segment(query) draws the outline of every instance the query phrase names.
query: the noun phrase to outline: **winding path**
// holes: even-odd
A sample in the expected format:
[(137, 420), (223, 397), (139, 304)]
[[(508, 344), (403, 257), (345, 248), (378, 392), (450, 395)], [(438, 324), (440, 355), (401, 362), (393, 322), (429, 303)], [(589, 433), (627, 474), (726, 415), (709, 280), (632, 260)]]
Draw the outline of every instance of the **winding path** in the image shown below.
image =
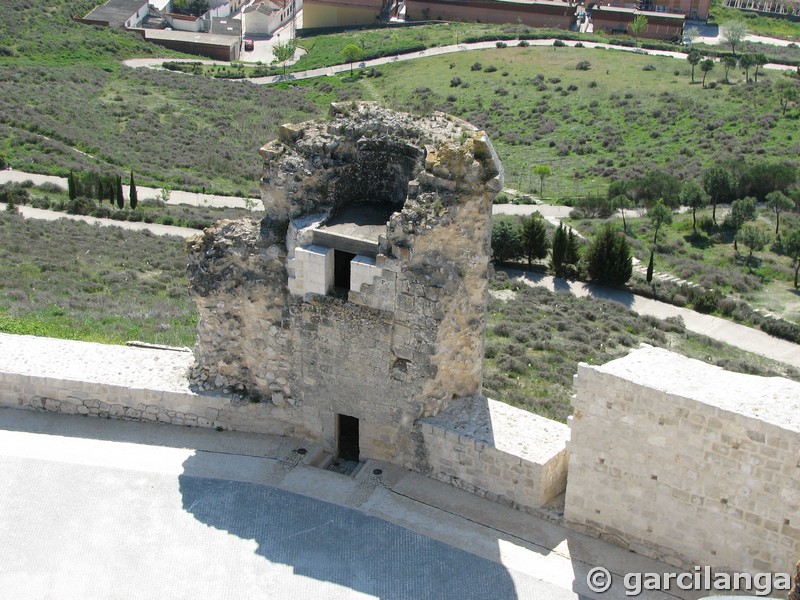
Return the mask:
[[(426, 50), (367, 60), (358, 64), (359, 68), (368, 68), (387, 64), (461, 52), (497, 48), (497, 42), (502, 41), (510, 46), (519, 42), (497, 40), (435, 47)], [(330, 76), (349, 71), (351, 68), (349, 64), (342, 64), (279, 75), (235, 80), (245, 81), (258, 85), (267, 85), (284, 82)], [(651, 50), (644, 51), (636, 48), (596, 42), (564, 40), (565, 46), (574, 47), (579, 43), (586, 48), (602, 48), (658, 56), (663, 56), (686, 60), (687, 53), (675, 51)], [(128, 59), (122, 63), (131, 68), (160, 68), (164, 62), (175, 62), (168, 59)], [(553, 46), (555, 38), (536, 40), (527, 40), (528, 46)], [(794, 70), (792, 66), (769, 63), (763, 68), (778, 70)], [(215, 61), (196, 61), (211, 64)]]

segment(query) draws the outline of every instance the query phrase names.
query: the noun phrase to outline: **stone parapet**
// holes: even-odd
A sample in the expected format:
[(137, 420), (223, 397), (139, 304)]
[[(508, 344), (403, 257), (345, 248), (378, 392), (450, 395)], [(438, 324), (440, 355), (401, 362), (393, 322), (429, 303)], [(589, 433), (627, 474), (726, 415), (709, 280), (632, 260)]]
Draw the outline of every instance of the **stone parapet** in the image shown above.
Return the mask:
[(678, 566), (708, 565), (716, 569), (758, 572), (788, 572), (800, 553), (800, 383), (780, 378), (766, 378), (728, 372), (718, 367), (652, 347), (644, 347), (625, 357), (601, 366), (579, 365), (570, 445), (569, 480), (564, 515), (570, 526)]
[(428, 454), (429, 474), (433, 477), (487, 498), (517, 508), (534, 511), (545, 506), (563, 493), (567, 483), (567, 475), (569, 428), (562, 424), (490, 399), (479, 397), (469, 397), (454, 401), (438, 415), (422, 420), (420, 424)]

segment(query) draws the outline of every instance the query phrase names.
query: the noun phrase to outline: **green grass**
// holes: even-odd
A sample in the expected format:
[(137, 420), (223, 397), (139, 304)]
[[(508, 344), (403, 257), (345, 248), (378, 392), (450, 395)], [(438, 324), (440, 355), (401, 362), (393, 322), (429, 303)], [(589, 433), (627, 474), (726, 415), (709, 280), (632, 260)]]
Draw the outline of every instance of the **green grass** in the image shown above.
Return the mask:
[(0, 216), (0, 309), (0, 331), (108, 343), (122, 343), (133, 339), (171, 345), (192, 346), (195, 340), (197, 316), (194, 304), (188, 297), (185, 269), (186, 259), (181, 239), (155, 236), (109, 227), (92, 226), (84, 223), (64, 220), (54, 222), (29, 220), (3, 212)]
[(665, 322), (649, 317), (641, 317), (617, 303), (591, 298), (577, 298), (567, 293), (554, 293), (542, 288), (531, 288), (523, 284), (505, 282), (501, 272), (491, 287), (511, 289), (516, 293), (508, 300), (490, 299), (485, 364), (484, 390), (490, 397), (563, 422), (572, 412), (570, 398), (574, 393), (573, 376), (577, 371), (577, 363), (601, 364), (622, 356), (642, 342), (658, 346), (734, 371), (762, 375), (778, 375), (800, 380), (800, 371), (686, 331), (681, 323)]
[[(703, 168), (727, 159), (742, 161), (754, 154), (794, 160), (800, 152), (796, 128), (799, 111), (795, 107), (782, 119), (770, 83), (783, 76), (773, 72), (761, 78), (759, 85), (719, 85), (713, 90), (690, 84), (687, 61), (597, 49), (532, 47), (497, 49), (435, 57), (380, 67), (384, 76), (368, 80), (384, 102), (399, 109), (423, 112), (438, 109), (465, 118), (488, 132), (506, 168), (506, 184), (530, 193), (539, 189), (531, 169), (536, 165), (550, 165), (554, 174), (545, 181), (545, 195), (550, 199), (563, 200), (595, 193), (603, 195), (611, 178), (633, 178), (657, 166), (668, 170), (683, 180), (697, 176)], [(586, 71), (575, 69), (578, 62), (586, 60), (592, 66)], [(743, 79), (739, 74), (731, 74), (734, 81)], [(471, 70), (474, 63), (480, 63), (480, 70)], [(722, 77), (721, 70), (710, 78)]]

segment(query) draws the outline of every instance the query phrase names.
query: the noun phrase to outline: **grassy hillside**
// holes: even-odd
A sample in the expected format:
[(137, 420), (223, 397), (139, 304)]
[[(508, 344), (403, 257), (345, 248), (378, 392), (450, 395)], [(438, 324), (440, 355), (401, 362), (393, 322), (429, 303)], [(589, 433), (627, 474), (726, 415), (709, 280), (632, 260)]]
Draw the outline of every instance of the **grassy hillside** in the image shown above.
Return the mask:
[[(774, 71), (760, 78), (757, 85), (743, 85), (743, 74), (731, 73), (730, 78), (736, 85), (715, 85), (713, 90), (690, 84), (690, 67), (687, 61), (600, 49), (527, 47), (497, 49), (443, 56), (385, 66), (382, 77), (365, 80), (366, 89), (397, 108), (424, 111), (436, 108), (463, 117), (488, 131), (505, 165), (508, 185), (527, 190), (539, 187), (531, 172), (534, 165), (550, 164), (554, 175), (545, 181), (545, 195), (560, 198), (604, 192), (609, 179), (637, 175), (655, 167), (665, 168), (684, 180), (696, 176), (702, 168), (728, 159), (740, 161), (753, 157), (796, 159), (800, 151), (800, 137), (797, 133), (798, 108), (791, 109), (784, 118), (772, 90), (772, 82), (784, 76)], [(724, 75), (719, 66), (708, 79), (713, 82)]]
[(275, 135), (277, 125), (288, 120), (303, 119), (320, 114), (317, 105), (305, 99), (300, 91), (292, 89), (268, 89), (239, 82), (191, 77), (156, 71), (121, 67), (120, 60), (137, 56), (182, 56), (143, 41), (133, 33), (72, 22), (70, 14), (84, 15), (94, 4), (84, 0), (8, 0), (3, 7), (15, 16), (0, 23), (0, 150), (16, 168), (65, 175), (71, 168), (124, 173), (133, 168), (140, 176), (139, 183), (257, 195), (261, 164), (257, 149)]

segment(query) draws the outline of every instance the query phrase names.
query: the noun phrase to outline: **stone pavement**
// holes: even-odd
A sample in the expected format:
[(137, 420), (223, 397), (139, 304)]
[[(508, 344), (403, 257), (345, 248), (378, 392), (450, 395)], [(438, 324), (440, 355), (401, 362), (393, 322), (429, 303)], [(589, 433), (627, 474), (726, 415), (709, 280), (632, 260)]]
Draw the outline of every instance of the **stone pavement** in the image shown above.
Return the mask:
[[(535, 599), (625, 598), (620, 576), (628, 572), (670, 572), (672, 568), (391, 465), (368, 461), (355, 478), (325, 471), (298, 460), (297, 447), (314, 447), (295, 439), (4, 409), (0, 411), (0, 600), (31, 598), (192, 598), (260, 598)], [(616, 574), (611, 590), (599, 596), (588, 591), (585, 574), (596, 564)], [(696, 598), (703, 594), (647, 592), (647, 599)]]

